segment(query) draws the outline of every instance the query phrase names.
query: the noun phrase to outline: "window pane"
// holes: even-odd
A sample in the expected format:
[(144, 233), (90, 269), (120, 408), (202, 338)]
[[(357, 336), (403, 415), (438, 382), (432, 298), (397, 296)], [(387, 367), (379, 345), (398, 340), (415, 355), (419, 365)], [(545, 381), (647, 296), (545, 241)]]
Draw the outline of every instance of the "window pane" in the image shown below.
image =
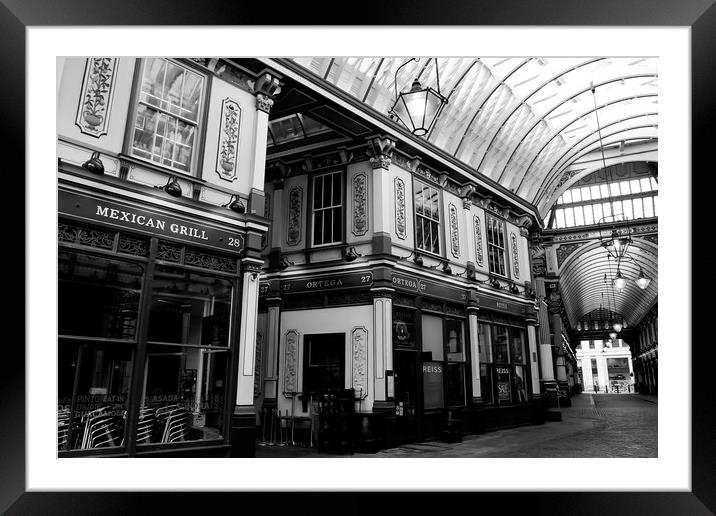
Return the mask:
[(599, 184), (600, 192), (602, 198), (606, 198), (610, 196), (609, 193), (609, 189), (607, 184)]
[(222, 437), (224, 397), (228, 364), (228, 352), (224, 350), (214, 350), (210, 353), (192, 347), (152, 344), (147, 347), (145, 380), (140, 409), (137, 433), (138, 445), (217, 439)]
[[(70, 335), (122, 339), (131, 339), (135, 338), (143, 273), (143, 269), (135, 264), (88, 255), (61, 251), (58, 255), (58, 329), (59, 335)], [(90, 235), (90, 231), (82, 230), (86, 235)]]
[(631, 193), (630, 186), (630, 181), (626, 180), (628, 181), (622, 181), (620, 182), (620, 186), (621, 194), (623, 195), (627, 195)]
[(493, 353), (494, 363), (509, 363), (508, 344), (508, 331), (507, 327), (501, 326), (492, 326), (492, 335)]
[(431, 215), (434, 220), (440, 220), (439, 213), (439, 193), (437, 190), (430, 188), (431, 198), (431, 208), (432, 210)]
[(650, 177), (650, 182), (652, 186), (652, 190), (658, 190), (658, 183), (655, 177)]
[(593, 204), (594, 221), (595, 223), (599, 223), (603, 217), (602, 206), (602, 204), (595, 204), (594, 206)]
[[(83, 342), (83, 343), (61, 340), (58, 345), (58, 450), (89, 449), (118, 447), (124, 444), (126, 414), (132, 367), (132, 347)], [(74, 392), (77, 393), (74, 399), (74, 413), (71, 413)]]
[(557, 228), (564, 228), (565, 226), (565, 220), (564, 211), (563, 209), (559, 209), (557, 210), (556, 211), (556, 216)]
[(582, 208), (584, 208), (584, 218), (585, 224), (593, 224), (595, 223), (594, 219), (594, 215), (592, 211), (592, 205), (586, 205)]
[(446, 343), (447, 361), (465, 361), (464, 348), (464, 326), (461, 320), (445, 318), (445, 322), (446, 338), (447, 339)]
[(562, 198), (563, 198), (565, 203), (571, 203), (572, 201), (572, 197), (571, 192), (572, 191), (568, 190), (563, 193)]
[(634, 180), (630, 180), (629, 184), (630, 184), (631, 193), (641, 193), (640, 181), (637, 179), (632, 179)]
[(420, 215), (424, 215), (423, 202), (423, 189), (420, 184), (416, 183), (415, 207), (416, 214)]
[(578, 226), (584, 225), (583, 207), (581, 206), (575, 206), (574, 208), (575, 224)]
[(590, 188), (588, 187), (583, 187), (580, 189), (582, 200), (585, 201), (591, 200)]
[(314, 209), (323, 207), (323, 184), (324, 176), (317, 176), (314, 180), (314, 188), (313, 193), (314, 197), (313, 204)]
[(331, 242), (331, 238), (333, 225), (333, 211), (329, 209), (327, 210), (323, 210), (324, 217), (323, 220), (323, 229), (322, 242), (323, 244)]
[(619, 183), (612, 183), (608, 186), (610, 186), (610, 196), (613, 197), (617, 197), (621, 195), (619, 185)]
[(580, 189), (576, 188), (571, 190), (573, 202), (579, 202), (583, 199), (581, 199), (581, 194)]
[(629, 219), (633, 219), (633, 215), (632, 200), (630, 199), (624, 199), (623, 201), (622, 199), (622, 204), (624, 216)]
[(417, 217), (416, 224), (415, 223), (416, 229), (416, 247), (421, 249), (425, 249), (425, 243), (423, 230), (422, 217)]
[(613, 215), (619, 219), (623, 214), (623, 210), (621, 200), (613, 200), (612, 203)]
[(443, 321), (441, 317), (425, 314), (422, 315), (422, 348), (423, 352), (430, 352), (432, 357), (428, 360), (437, 361), (441, 361), (444, 359), (443, 348)]
[(642, 199), (640, 198), (636, 198), (632, 200), (634, 213), (634, 218), (643, 218), (643, 208)]
[(490, 326), (483, 323), (478, 323), (478, 344), (479, 360), (481, 364), (488, 362), (492, 363), (492, 349), (490, 337)]
[(641, 178), (640, 181), (640, 187), (642, 192), (648, 192), (652, 190), (652, 187), (649, 178)]
[(608, 202), (604, 203), (602, 203), (602, 205), (603, 217), (607, 218), (612, 216), (611, 204)]
[(527, 398), (527, 388), (526, 390), (527, 383), (525, 375), (525, 368), (522, 366), (515, 366), (514, 369), (513, 383), (512, 387), (514, 399), (512, 400), (516, 403), (519, 403), (528, 401)]
[(599, 186), (595, 185), (594, 185), (590, 187), (591, 199), (595, 200), (599, 199), (601, 197), (600, 190)]
[(438, 223), (434, 222), (430, 222), (431, 227), (432, 247), (432, 252), (438, 254), (440, 253), (439, 236), (439, 227)]
[(483, 402), (487, 404), (491, 404), (495, 402), (493, 392), (493, 366), (481, 363), (480, 366), (480, 377), (481, 391)]
[(510, 361), (513, 363), (523, 364), (525, 362), (524, 357), (524, 335), (522, 331), (515, 328), (509, 328), (510, 338)]
[(323, 222), (325, 210), (322, 210), (314, 212), (313, 245), (321, 244), (322, 242), (323, 229), (324, 225)]
[(653, 217), (654, 215), (653, 202), (653, 197), (648, 197), (643, 200), (644, 212), (644, 216), (647, 217)]
[(333, 186), (332, 199), (332, 206), (338, 206), (342, 205), (342, 197), (341, 192), (342, 188), (341, 187), (342, 179), (340, 174), (334, 174), (330, 177), (332, 177)]
[(654, 196), (653, 198), (654, 204), (654, 216), (657, 216), (658, 218), (658, 196)]
[(565, 211), (565, 223), (566, 227), (570, 227), (574, 226), (575, 222), (574, 217), (574, 213), (573, 208), (566, 208)]
[(342, 238), (342, 233), (341, 228), (342, 230), (341, 217), (341, 208), (333, 208), (333, 229), (332, 242), (340, 242)]
[(446, 366), (446, 402), (448, 406), (460, 406), (465, 404), (465, 389), (464, 368), (464, 364), (459, 362), (448, 362)]

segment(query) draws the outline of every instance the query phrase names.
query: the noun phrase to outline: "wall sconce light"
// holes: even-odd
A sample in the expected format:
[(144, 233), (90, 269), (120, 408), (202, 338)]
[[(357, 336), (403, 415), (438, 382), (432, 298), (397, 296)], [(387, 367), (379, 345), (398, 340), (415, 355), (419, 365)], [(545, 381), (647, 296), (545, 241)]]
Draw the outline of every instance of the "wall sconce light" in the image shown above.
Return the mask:
[(409, 254), (409, 255), (404, 257), (400, 257), (401, 260), (406, 260), (413, 256), (413, 261), (419, 266), (423, 266), (424, 264), (422, 256), (415, 251), (414, 251)]
[(180, 197), (182, 194), (182, 190), (180, 185), (177, 181), (175, 176), (170, 176), (166, 184), (162, 186), (158, 185), (155, 185), (155, 188), (159, 188), (163, 189), (167, 193), (175, 197)]
[(519, 288), (512, 282), (510, 282), (509, 285), (509, 291), (514, 294), (519, 294)]
[(443, 272), (449, 275), (452, 275), (452, 269), (447, 261), (445, 261), (443, 266), (442, 268)]
[(256, 272), (251, 272), (250, 275), (250, 279), (252, 282), (257, 280), (258, 276), (258, 273)]
[(282, 256), (278, 266), (280, 270), (284, 270), (290, 266), (294, 265), (295, 263), (289, 260), (286, 256)]
[(221, 207), (227, 207), (234, 212), (242, 214), (246, 212), (246, 206), (238, 195), (232, 195), (231, 200), (226, 204)]
[(349, 262), (353, 261), (360, 256), (362, 256), (362, 254), (356, 252), (355, 247), (350, 247), (347, 252), (345, 256), (345, 260)]
[(609, 333), (609, 336), (611, 340), (615, 340), (617, 337), (617, 333), (613, 331)]
[(496, 278), (492, 277), (490, 277), (489, 281), (490, 285), (496, 288), (502, 288), (500, 283)]
[(104, 174), (104, 167), (102, 162), (99, 157), (100, 157), (100, 153), (96, 151), (92, 153), (92, 154), (90, 159), (85, 162), (80, 166), (85, 169), (96, 174)]
[(476, 272), (474, 268), (468, 268), (466, 271), (466, 277), (468, 280), (475, 281), (476, 279)]

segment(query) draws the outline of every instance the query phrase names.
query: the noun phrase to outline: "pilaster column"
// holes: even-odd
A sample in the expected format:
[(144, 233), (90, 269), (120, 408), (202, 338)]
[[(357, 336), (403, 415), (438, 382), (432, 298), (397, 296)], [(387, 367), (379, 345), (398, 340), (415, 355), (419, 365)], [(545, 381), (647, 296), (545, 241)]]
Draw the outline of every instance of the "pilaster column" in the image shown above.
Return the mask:
[(535, 314), (531, 314), (526, 318), (527, 330), (527, 335), (529, 350), (529, 358), (531, 370), (532, 393), (534, 398), (539, 398), (541, 395), (539, 369), (537, 345), (537, 338), (536, 327), (538, 322)]
[(547, 307), (544, 301), (546, 296), (544, 277), (537, 277), (535, 280), (535, 289), (539, 308), (538, 312), (539, 330), (540, 376), (541, 391), (543, 395), (549, 393), (556, 394), (557, 388), (554, 373), (552, 350), (552, 346), (549, 328), (549, 317), (547, 311)]
[(467, 306), (470, 345), (471, 371), (472, 403), (482, 403), (481, 388), (480, 359), (479, 350), (479, 336), (477, 315), (479, 310), (477, 306)]
[(606, 393), (609, 389), (609, 380), (607, 370), (607, 362), (606, 364), (607, 357), (602, 354), (597, 356), (597, 365), (598, 379), (600, 390), (605, 390)]
[(237, 379), (237, 387), (236, 406), (253, 406), (254, 373), (256, 344), (257, 314), (258, 310), (258, 292), (260, 268), (263, 262), (254, 258), (246, 258), (242, 260), (243, 272), (243, 287), (241, 303), (241, 318), (239, 334), (239, 359)]
[(395, 141), (387, 137), (373, 137), (368, 140), (371, 155), (370, 161), (372, 169), (372, 195), (371, 200), (373, 208), (373, 229), (374, 253), (384, 253), (389, 254), (391, 250), (390, 238), (391, 232), (391, 222), (395, 214), (392, 201), (393, 197), (393, 188), (391, 184), (389, 170), (392, 156), (395, 146)]
[[(269, 73), (264, 73), (254, 82), (254, 90), (256, 98), (256, 117), (254, 127), (254, 137), (255, 137), (251, 164), (252, 175), (250, 184), (252, 191), (256, 191), (263, 192), (264, 188), (266, 157), (266, 141), (268, 134), (268, 125), (269, 113), (274, 101), (274, 97), (280, 93), (281, 89), (280, 82), (278, 78)], [(263, 215), (263, 211), (261, 211), (258, 215)]]
[(373, 338), (374, 348), (373, 352), (374, 364), (374, 389), (375, 399), (374, 408), (379, 409), (393, 406), (394, 387), (393, 378), (392, 312), (392, 289), (386, 288), (373, 289)]
[(280, 308), (281, 298), (269, 298), (268, 300), (266, 350), (266, 361), (264, 383), (264, 400), (269, 402), (271, 405), (275, 404), (277, 398), (278, 364), (278, 356), (280, 333), (280, 328), (281, 312)]
[(561, 317), (562, 307), (561, 296), (558, 290), (557, 284), (553, 283), (550, 286), (550, 300), (549, 311), (551, 319), (552, 342), (555, 352), (555, 371), (558, 384), (563, 383), (562, 387), (566, 387), (567, 381), (567, 376), (564, 353), (562, 338), (562, 322)]
[(582, 363), (583, 385), (585, 392), (593, 392), (593, 382), (591, 366), (591, 358), (588, 356), (586, 356), (581, 358)]

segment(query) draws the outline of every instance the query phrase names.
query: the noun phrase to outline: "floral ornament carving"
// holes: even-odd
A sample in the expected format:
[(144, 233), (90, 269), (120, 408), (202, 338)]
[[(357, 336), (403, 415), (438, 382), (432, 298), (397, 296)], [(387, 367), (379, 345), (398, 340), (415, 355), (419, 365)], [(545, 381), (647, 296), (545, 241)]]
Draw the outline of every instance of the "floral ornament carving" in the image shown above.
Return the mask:
[(361, 173), (355, 175), (352, 181), (353, 199), (353, 218), (352, 233), (356, 236), (361, 236), (366, 234), (368, 230), (367, 194), (367, 178), (366, 174)]
[(113, 88), (113, 81), (116, 74), (117, 58), (98, 57), (100, 58), (88, 58), (82, 88), (82, 97), (77, 114), (76, 123), (80, 128), (81, 132), (98, 138), (107, 133)]
[(292, 329), (286, 332), (285, 361), (284, 392), (297, 392), (297, 373), (298, 351), (298, 332)]
[(294, 246), (300, 242), (301, 236), (301, 219), (303, 195), (303, 190), (301, 186), (296, 186), (291, 189), (289, 195), (289, 212), (287, 234), (287, 244)]
[(395, 206), (396, 228), (396, 235), (403, 240), (407, 238), (406, 214), (405, 195), (405, 185), (403, 179), (395, 177), (394, 182)]
[(459, 230), (458, 226), (457, 213), (457, 209), (454, 204), (450, 203), (449, 206), (449, 218), (451, 238), (451, 250), (452, 254), (455, 258), (459, 258), (460, 254)]
[(241, 110), (237, 102), (228, 98), (222, 101), (221, 120), (222, 128), (220, 137), (219, 150), (217, 157), (216, 171), (223, 180), (230, 181), (234, 181), (237, 177), (237, 161), (240, 119)]
[(261, 384), (262, 370), (261, 372), (262, 360), (263, 336), (261, 333), (257, 333), (256, 338), (255, 360), (254, 371), (254, 396), (255, 398), (259, 396), (261, 392)]
[(566, 259), (570, 255), (583, 244), (574, 243), (572, 244), (564, 244), (559, 246), (556, 251), (556, 255), (559, 268), (562, 264)]
[(475, 239), (475, 254), (478, 267), (479, 266), (483, 266), (484, 261), (482, 240), (481, 229), (481, 222), (479, 217), (476, 214), (473, 218)]
[(351, 332), (352, 354), (352, 386), (356, 395), (363, 397), (367, 395), (368, 391), (367, 370), (367, 331), (365, 327), (356, 327)]
[(517, 238), (514, 232), (511, 232), (510, 235), (512, 249), (513, 267), (513, 272), (514, 278), (519, 278), (520, 273), (519, 262), (519, 255)]

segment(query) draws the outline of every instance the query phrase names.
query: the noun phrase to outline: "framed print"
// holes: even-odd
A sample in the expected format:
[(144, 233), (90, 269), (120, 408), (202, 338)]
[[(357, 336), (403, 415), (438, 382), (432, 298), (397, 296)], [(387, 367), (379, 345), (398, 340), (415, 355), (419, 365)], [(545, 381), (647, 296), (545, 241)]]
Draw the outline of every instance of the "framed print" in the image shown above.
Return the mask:
[[(693, 298), (691, 252), (709, 204), (691, 196), (707, 176), (706, 141), (712, 134), (716, 9), (711, 1), (604, 2), (589, 9), (573, 2), (420, 4), (360, 7), (347, 24), (301, 6), (276, 7), (270, 17), (256, 4), (174, 2), (170, 10), (154, 1), (94, 4), (72, 0), (58, 6), (6, 0), (2, 9), (5, 80), (7, 154), (19, 162), (8, 169), (25, 197), (25, 349), (12, 345), (4, 379), (0, 510), (12, 514), (142, 511), (149, 500), (178, 511), (205, 510), (207, 503), (264, 504), (272, 495), (288, 511), (313, 506), (328, 491), (356, 512), (401, 509), (404, 499), (438, 511), (455, 495), (476, 506), (510, 500), (510, 509), (562, 514), (707, 514), (716, 512), (710, 347), (692, 331), (707, 303)], [(397, 320), (409, 320), (410, 347), (396, 342)]]

